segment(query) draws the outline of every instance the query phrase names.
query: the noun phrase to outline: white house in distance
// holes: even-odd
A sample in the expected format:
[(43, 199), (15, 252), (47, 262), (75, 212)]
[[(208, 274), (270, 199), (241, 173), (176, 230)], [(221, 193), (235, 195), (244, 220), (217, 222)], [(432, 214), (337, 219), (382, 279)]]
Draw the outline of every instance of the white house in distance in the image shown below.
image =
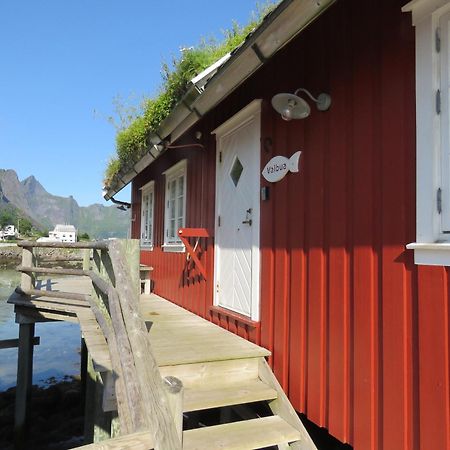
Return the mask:
[(18, 236), (18, 232), (15, 226), (13, 225), (7, 225), (1, 230), (0, 231), (0, 239), (10, 238), (14, 238)]
[(57, 224), (54, 229), (54, 230), (49, 232), (49, 237), (38, 238), (38, 242), (77, 242), (77, 229), (72, 225), (67, 225)]

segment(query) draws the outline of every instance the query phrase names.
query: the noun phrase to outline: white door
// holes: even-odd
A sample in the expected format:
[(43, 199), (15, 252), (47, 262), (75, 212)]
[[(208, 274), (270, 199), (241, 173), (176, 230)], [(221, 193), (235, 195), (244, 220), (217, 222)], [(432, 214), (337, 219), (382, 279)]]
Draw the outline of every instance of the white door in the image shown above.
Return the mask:
[(216, 185), (215, 267), (215, 293), (214, 304), (247, 316), (253, 320), (259, 320), (259, 305), (260, 275), (259, 271), (260, 187), (260, 100), (256, 100), (216, 130), (217, 140)]

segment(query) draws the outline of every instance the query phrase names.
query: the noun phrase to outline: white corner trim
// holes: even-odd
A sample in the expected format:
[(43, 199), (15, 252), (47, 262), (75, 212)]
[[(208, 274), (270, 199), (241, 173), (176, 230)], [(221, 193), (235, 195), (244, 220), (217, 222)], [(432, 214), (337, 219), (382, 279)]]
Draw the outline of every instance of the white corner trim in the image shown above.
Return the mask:
[(420, 22), (425, 18), (435, 13), (440, 14), (444, 11), (437, 11), (449, 5), (450, 4), (449, 0), (413, 0), (402, 7), (402, 12), (412, 12), (413, 25), (416, 25)]
[(450, 243), (421, 243), (415, 242), (406, 245), (406, 248), (414, 251), (414, 260), (415, 264), (422, 265), (450, 266)]

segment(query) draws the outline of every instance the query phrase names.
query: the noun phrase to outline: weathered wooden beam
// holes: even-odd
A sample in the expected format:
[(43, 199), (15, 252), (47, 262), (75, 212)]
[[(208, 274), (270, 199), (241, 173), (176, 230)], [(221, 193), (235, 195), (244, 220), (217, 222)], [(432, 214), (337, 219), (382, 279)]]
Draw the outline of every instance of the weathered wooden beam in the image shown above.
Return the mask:
[(25, 241), (20, 241), (16, 244), (20, 247), (27, 248), (56, 248), (79, 249), (108, 249), (108, 245), (109, 245), (107, 241), (83, 242), (47, 242)]
[(82, 302), (87, 302), (89, 298), (89, 295), (69, 292), (59, 291), (52, 291), (32, 289), (24, 289), (18, 286), (14, 291), (18, 294), (28, 296), (56, 298), (60, 299), (71, 300), (76, 300)]
[(55, 274), (60, 275), (83, 276), (87, 275), (85, 271), (80, 269), (68, 269), (60, 268), (38, 267), (34, 266), (28, 267), (22, 266), (24, 265), (20, 265), (16, 267), (16, 271), (27, 273)]
[[(5, 340), (0, 340), (0, 349), (17, 348), (19, 345), (19, 339), (9, 339)], [(32, 340), (32, 345), (39, 345), (40, 343), (40, 337), (34, 337)]]
[(105, 413), (102, 408), (104, 384), (101, 375), (94, 370), (92, 358), (88, 355), (87, 368), (86, 388), (85, 409), (84, 437), (85, 443), (98, 442), (111, 438), (111, 413)]
[[(153, 354), (147, 330), (139, 311), (139, 240), (127, 241), (126, 256), (124, 254), (125, 246), (121, 241), (117, 240), (110, 243), (109, 253), (114, 269), (116, 280), (115, 285), (119, 296), (123, 317), (131, 347), (138, 376), (142, 400), (146, 408), (144, 412), (147, 427), (154, 435), (156, 450), (181, 450), (181, 442), (173, 419), (163, 381)], [(135, 262), (130, 268), (128, 262)]]
[(91, 255), (91, 249), (84, 249), (83, 254), (83, 270), (86, 271), (90, 270), (91, 269), (90, 265)]
[[(21, 273), (21, 288), (23, 292), (29, 290), (34, 289), (35, 285), (35, 279), (33, 275), (29, 273)], [(22, 266), (28, 267), (33, 265), (33, 251), (27, 248), (22, 248)]]
[(31, 394), (32, 380), (33, 354), (34, 345), (33, 342), (35, 327), (34, 323), (30, 324), (20, 324), (19, 329), (18, 363), (17, 370), (17, 382), (15, 406), (14, 441), (14, 446), (15, 450), (21, 450), (26, 448), (26, 442), (28, 419), (28, 406)]
[[(126, 405), (126, 409), (131, 421), (131, 432), (133, 432), (144, 429), (146, 425), (145, 416), (145, 406), (143, 403), (139, 383), (139, 378), (132, 351), (131, 345), (125, 324), (118, 294), (111, 285), (108, 297), (113, 328), (119, 351), (122, 377), (126, 387), (124, 391), (125, 396), (122, 400)], [(120, 398), (117, 398), (118, 403)]]
[[(127, 386), (124, 379), (122, 365), (120, 357), (120, 351), (115, 333), (111, 322), (111, 318), (102, 298), (94, 288), (92, 295), (89, 301), (92, 311), (104, 335), (107, 340), (111, 363), (115, 380), (116, 397), (118, 409), (121, 433), (125, 434), (133, 432), (132, 414), (133, 405), (130, 405), (127, 398)], [(94, 256), (93, 260), (98, 274), (102, 273), (107, 276), (107, 272), (102, 263), (102, 259), (99, 251), (94, 251)]]
[(51, 313), (48, 309), (44, 310), (40, 309), (33, 303), (31, 309), (29, 305), (30, 301), (23, 301), (25, 302), (15, 303), (15, 309), (16, 323), (33, 323), (46, 322), (59, 321), (63, 320), (75, 323), (79, 323), (75, 312), (60, 311), (52, 310)]
[(66, 262), (74, 262), (78, 263), (83, 261), (83, 258), (79, 257), (59, 256), (53, 256), (55, 257), (49, 258), (39, 257), (39, 262), (42, 263), (47, 263)]
[(78, 447), (78, 450), (146, 450), (150, 450), (154, 448), (154, 441), (150, 432), (146, 431), (125, 435), (123, 435), (114, 439), (107, 440), (102, 442)]
[(96, 288), (98, 288), (104, 295), (108, 295), (109, 288), (110, 284), (102, 278), (96, 273), (91, 270), (86, 273), (89, 277)]
[(183, 384), (180, 379), (172, 376), (168, 376), (164, 378), (164, 385), (165, 387), (169, 405), (173, 418), (179, 439), (182, 444), (183, 438), (183, 397), (184, 391)]

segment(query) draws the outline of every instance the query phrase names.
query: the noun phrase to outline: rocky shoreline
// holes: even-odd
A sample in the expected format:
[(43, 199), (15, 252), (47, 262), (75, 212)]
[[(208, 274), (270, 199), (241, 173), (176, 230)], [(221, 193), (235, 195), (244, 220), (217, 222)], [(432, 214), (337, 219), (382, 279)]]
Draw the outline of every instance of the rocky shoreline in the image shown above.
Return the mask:
[[(35, 450), (63, 450), (83, 445), (84, 409), (81, 392), (82, 388), (80, 379), (67, 377), (65, 381), (55, 383), (52, 379), (48, 380), (48, 387), (33, 386), (31, 397), (29, 427), (27, 448)], [(13, 450), (13, 442), (15, 387), (0, 393), (0, 448), (6, 450)]]
[[(40, 248), (35, 250), (38, 257), (38, 261), (55, 266), (55, 265), (68, 266), (72, 266), (81, 263), (83, 256), (83, 251), (78, 249), (69, 249), (47, 248)], [(13, 269), (20, 264), (22, 251), (22, 248), (15, 245), (5, 246), (0, 247), (0, 269)]]

